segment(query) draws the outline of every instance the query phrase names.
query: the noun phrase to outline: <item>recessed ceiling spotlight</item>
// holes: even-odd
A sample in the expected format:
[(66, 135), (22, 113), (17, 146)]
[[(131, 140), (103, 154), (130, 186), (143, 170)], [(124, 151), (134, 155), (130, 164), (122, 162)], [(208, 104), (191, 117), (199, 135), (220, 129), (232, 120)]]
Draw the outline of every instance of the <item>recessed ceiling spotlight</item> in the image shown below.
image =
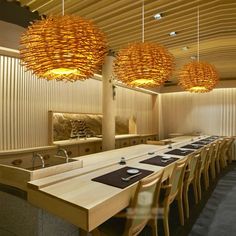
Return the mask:
[(163, 16), (162, 13), (158, 13), (154, 15), (154, 17), (156, 20), (160, 20), (162, 17)]
[(190, 48), (187, 46), (186, 46), (182, 47), (183, 52), (184, 51), (186, 51)]
[(176, 36), (178, 34), (174, 31), (173, 31), (168, 34), (171, 36)]
[(189, 57), (193, 60), (197, 60), (195, 59), (198, 57), (194, 56)]

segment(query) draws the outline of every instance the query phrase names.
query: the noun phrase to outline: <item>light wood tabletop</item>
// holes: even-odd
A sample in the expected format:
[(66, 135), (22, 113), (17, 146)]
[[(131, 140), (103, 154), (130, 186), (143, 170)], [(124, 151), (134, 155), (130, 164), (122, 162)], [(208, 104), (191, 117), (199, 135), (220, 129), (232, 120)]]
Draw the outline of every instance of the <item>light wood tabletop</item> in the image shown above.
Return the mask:
[[(165, 169), (164, 180), (171, 172), (173, 167), (173, 163), (165, 167), (146, 164), (139, 162), (148, 158), (163, 154), (170, 150), (166, 144), (162, 146), (141, 144), (135, 146), (103, 152), (77, 158), (83, 161), (83, 168), (65, 172), (60, 174), (37, 180), (28, 183), (29, 190), (28, 193), (28, 199), (31, 203), (65, 219), (88, 232), (92, 230), (123, 209), (128, 206), (131, 197), (135, 189), (137, 182), (126, 188), (122, 189), (108, 185), (93, 181), (91, 179), (124, 167), (118, 163), (121, 157), (125, 157), (127, 166), (134, 168), (139, 168), (149, 170), (156, 172)], [(172, 144), (172, 148), (177, 148), (182, 146), (195, 140), (200, 140), (196, 137), (185, 136), (172, 139), (175, 143)], [(181, 159), (185, 157), (178, 156), (174, 156)]]

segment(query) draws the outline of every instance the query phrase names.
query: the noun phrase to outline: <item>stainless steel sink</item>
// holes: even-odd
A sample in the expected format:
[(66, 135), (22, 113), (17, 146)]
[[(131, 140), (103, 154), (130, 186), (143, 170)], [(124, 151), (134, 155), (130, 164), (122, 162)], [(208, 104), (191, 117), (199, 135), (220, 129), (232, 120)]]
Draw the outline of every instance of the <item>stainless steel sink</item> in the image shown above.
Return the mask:
[(27, 182), (38, 179), (61, 173), (84, 167), (82, 160), (70, 159), (70, 157), (67, 163), (65, 157), (50, 155), (43, 155), (44, 163), (44, 167), (42, 167), (42, 163), (39, 158), (35, 159), (33, 167), (32, 155), (27, 155), (18, 157), (12, 158), (4, 158), (0, 160), (0, 183), (16, 187), (23, 190), (27, 190)]
[(49, 159), (45, 160), (45, 165), (43, 168), (41, 164), (39, 165), (38, 163), (35, 165), (34, 166), (32, 165), (28, 167), (21, 167), (28, 170), (36, 170), (45, 168), (57, 165), (68, 163), (76, 161), (77, 160), (71, 159), (69, 159), (67, 163), (66, 160), (66, 158), (59, 157), (55, 156), (51, 157)]
[(19, 158), (0, 160), (0, 164), (5, 164), (3, 165), (11, 166), (27, 170), (36, 170), (45, 168), (53, 166), (58, 165), (64, 164), (77, 161), (76, 159), (71, 159), (69, 158), (67, 163), (66, 157), (55, 155), (43, 155), (45, 156), (40, 156), (43, 158), (44, 162), (44, 168), (41, 161), (40, 158), (35, 158), (34, 160), (32, 156), (23, 156)]

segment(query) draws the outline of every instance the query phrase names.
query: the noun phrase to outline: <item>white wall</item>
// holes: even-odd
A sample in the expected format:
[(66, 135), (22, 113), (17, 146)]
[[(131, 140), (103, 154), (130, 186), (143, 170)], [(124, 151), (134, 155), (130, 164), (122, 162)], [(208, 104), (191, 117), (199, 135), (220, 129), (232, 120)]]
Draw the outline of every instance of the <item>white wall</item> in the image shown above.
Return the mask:
[[(92, 79), (81, 82), (79, 81), (74, 83), (68, 82), (47, 81), (42, 79), (38, 79), (29, 72), (25, 72), (19, 63), (19, 59), (4, 56), (0, 56), (0, 150), (6, 150), (20, 148), (42, 146), (47, 145), (48, 139), (48, 110), (69, 112), (98, 113), (102, 113), (102, 86), (101, 81)], [(117, 89), (117, 115), (128, 118), (133, 115), (137, 117), (138, 129), (138, 133), (153, 133), (157, 132), (156, 125), (153, 125), (153, 120), (156, 120), (152, 113), (153, 105), (152, 95), (119, 87)]]
[(201, 94), (193, 94), (185, 92), (175, 93), (171, 93), (161, 94), (161, 121), (159, 124), (163, 131), (162, 133), (162, 137), (167, 137), (169, 133), (173, 133), (177, 132), (184, 133), (189, 133), (195, 131), (201, 132), (206, 134), (227, 135), (236, 135), (236, 88), (226, 88), (224, 89), (216, 89), (209, 93)]

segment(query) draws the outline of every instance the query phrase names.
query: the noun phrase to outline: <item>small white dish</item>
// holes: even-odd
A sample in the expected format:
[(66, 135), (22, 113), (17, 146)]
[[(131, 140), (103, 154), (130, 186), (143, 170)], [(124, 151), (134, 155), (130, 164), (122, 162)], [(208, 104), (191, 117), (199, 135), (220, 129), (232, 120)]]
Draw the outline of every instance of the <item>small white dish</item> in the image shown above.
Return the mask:
[(129, 174), (136, 174), (140, 172), (138, 169), (128, 169), (127, 172)]
[(172, 158), (168, 156), (167, 156), (162, 156), (161, 159), (167, 160)]

